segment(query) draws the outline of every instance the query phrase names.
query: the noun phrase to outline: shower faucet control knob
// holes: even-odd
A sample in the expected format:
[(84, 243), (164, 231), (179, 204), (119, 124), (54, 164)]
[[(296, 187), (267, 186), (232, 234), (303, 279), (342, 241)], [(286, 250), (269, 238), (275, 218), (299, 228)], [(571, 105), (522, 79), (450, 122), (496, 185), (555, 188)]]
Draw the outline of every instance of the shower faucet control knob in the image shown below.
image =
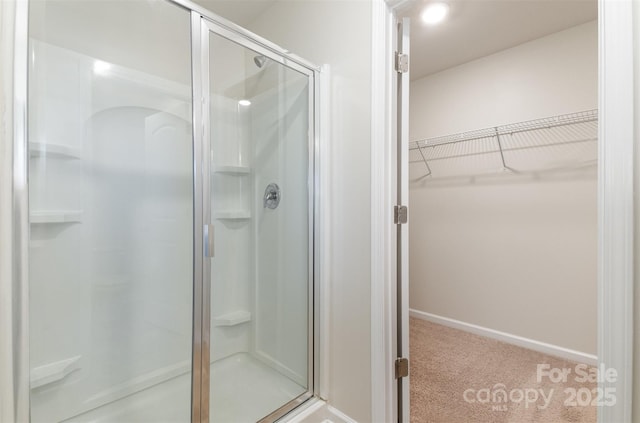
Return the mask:
[(279, 186), (275, 183), (271, 183), (266, 187), (263, 199), (263, 208), (275, 209), (278, 207), (281, 197), (280, 190)]

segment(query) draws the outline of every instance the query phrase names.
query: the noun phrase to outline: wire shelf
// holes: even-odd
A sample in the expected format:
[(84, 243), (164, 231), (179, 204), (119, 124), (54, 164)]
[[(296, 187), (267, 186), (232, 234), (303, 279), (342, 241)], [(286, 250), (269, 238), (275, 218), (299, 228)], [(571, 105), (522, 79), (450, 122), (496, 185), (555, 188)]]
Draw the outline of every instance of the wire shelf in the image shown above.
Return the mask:
[(444, 136), (413, 141), (409, 143), (410, 163), (424, 163), (425, 176), (449, 176), (457, 174), (471, 174), (484, 173), (497, 170), (507, 170), (514, 173), (552, 167), (559, 168), (594, 163), (597, 159), (597, 136), (598, 114), (597, 109), (482, 129)]

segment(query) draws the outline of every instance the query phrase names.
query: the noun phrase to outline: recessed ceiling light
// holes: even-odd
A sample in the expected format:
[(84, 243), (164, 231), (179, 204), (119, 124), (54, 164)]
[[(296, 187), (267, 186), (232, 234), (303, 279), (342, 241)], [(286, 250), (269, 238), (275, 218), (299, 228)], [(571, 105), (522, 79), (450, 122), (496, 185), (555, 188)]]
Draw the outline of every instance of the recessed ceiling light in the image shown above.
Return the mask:
[(247, 106), (251, 105), (251, 101), (250, 101), (246, 99), (242, 99), (238, 101), (238, 104), (242, 106)]
[(449, 10), (449, 4), (442, 2), (434, 2), (428, 4), (424, 9), (421, 14), (422, 21), (426, 24), (430, 25), (434, 25), (440, 23), (445, 19), (448, 14)]

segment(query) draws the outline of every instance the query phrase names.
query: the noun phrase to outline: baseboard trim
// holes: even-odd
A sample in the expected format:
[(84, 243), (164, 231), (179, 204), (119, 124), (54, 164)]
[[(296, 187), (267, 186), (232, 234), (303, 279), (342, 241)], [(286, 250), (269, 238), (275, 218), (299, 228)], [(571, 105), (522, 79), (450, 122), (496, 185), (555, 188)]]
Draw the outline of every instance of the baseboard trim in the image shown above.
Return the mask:
[(410, 309), (410, 316), (435, 323), (445, 326), (450, 327), (479, 335), (546, 354), (556, 357), (596, 366), (598, 364), (597, 357), (598, 356), (570, 349), (499, 331), (437, 315), (413, 309)]

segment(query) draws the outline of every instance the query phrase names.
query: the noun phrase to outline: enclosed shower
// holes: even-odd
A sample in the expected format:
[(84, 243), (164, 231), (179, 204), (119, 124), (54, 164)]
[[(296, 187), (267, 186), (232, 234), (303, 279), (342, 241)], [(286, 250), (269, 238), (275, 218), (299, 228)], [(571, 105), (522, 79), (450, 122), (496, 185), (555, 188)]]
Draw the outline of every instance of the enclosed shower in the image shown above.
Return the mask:
[(29, 213), (29, 313), (30, 410), (32, 422), (185, 422), (192, 421), (231, 422), (274, 421), (314, 395), (316, 335), (314, 328), (314, 271), (315, 171), (317, 68), (274, 45), (186, 1), (153, 0), (126, 2), (31, 1), (29, 12), (28, 137)]

